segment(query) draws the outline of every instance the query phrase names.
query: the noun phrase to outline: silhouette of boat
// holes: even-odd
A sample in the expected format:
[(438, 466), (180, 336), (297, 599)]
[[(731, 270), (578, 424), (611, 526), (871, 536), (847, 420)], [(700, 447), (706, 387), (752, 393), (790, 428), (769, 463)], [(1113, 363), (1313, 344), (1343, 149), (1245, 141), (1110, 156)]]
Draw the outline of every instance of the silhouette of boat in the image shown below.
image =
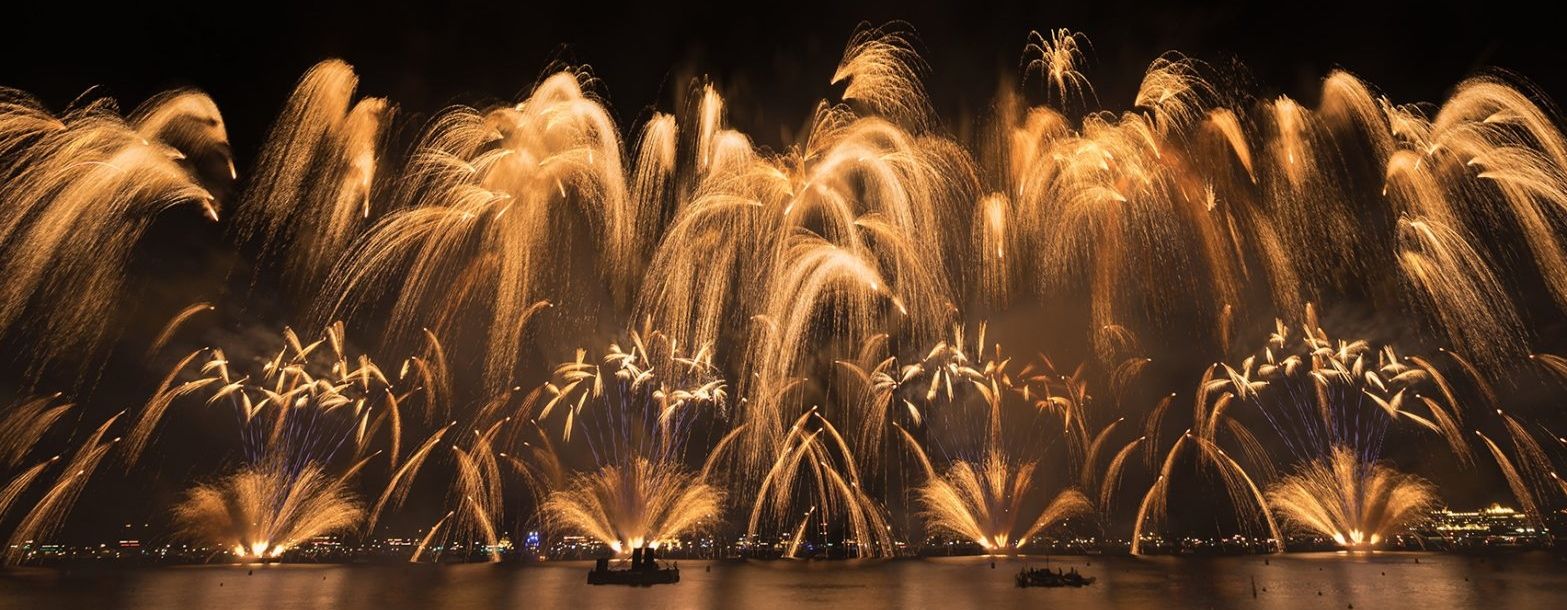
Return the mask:
[(615, 584), (637, 586), (649, 586), (657, 584), (671, 584), (678, 583), (680, 578), (678, 567), (660, 567), (657, 561), (654, 548), (634, 548), (629, 569), (610, 569), (610, 558), (598, 558), (594, 569), (588, 573), (588, 584), (593, 585)]
[(1096, 583), (1096, 577), (1085, 577), (1072, 568), (1068, 571), (1064, 572), (1058, 569), (1053, 571), (1047, 568), (1030, 569), (1024, 568), (1016, 577), (1017, 587), (1082, 587)]

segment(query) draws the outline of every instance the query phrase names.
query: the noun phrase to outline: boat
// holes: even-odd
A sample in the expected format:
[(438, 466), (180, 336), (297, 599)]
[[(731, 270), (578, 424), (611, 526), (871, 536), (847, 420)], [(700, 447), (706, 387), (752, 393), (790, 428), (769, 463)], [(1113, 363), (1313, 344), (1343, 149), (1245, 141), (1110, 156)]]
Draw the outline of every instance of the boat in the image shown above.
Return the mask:
[(1077, 572), (1075, 568), (1065, 572), (1058, 569), (1053, 571), (1047, 568), (1032, 569), (1026, 568), (1016, 576), (1017, 587), (1081, 587), (1091, 585), (1097, 581), (1096, 577), (1086, 577)]
[(672, 584), (680, 582), (678, 566), (662, 567), (658, 564), (654, 548), (634, 548), (629, 567), (622, 569), (612, 569), (608, 558), (598, 558), (594, 569), (588, 573), (588, 584), (593, 585), (615, 584), (637, 586), (649, 586), (657, 584)]

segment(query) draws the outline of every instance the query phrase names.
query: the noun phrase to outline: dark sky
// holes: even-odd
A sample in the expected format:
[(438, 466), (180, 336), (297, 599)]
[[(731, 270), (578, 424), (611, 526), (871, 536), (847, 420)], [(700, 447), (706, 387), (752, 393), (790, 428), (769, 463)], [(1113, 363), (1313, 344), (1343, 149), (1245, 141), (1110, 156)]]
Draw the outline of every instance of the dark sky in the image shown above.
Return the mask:
[[(1096, 0), (987, 3), (835, 2), (811, 6), (784, 1), (747, 1), (707, 6), (614, 5), (590, 1), (413, 4), (394, 0), (347, 7), (318, 4), (247, 6), (222, 2), (149, 8), (133, 1), (106, 8), (38, 0), (0, 13), (0, 85), (29, 91), (57, 110), (94, 85), (129, 108), (156, 92), (189, 85), (209, 92), (224, 114), (241, 172), (250, 166), (267, 128), (299, 75), (318, 60), (337, 56), (357, 67), (361, 94), (387, 97), (400, 108), (399, 123), (405, 129), (450, 103), (517, 99), (553, 61), (591, 64), (624, 128), (639, 121), (650, 107), (670, 111), (691, 76), (710, 74), (727, 96), (732, 123), (764, 144), (778, 145), (805, 121), (815, 101), (833, 93), (827, 81), (858, 22), (906, 21), (931, 69), (927, 83), (937, 110), (949, 123), (980, 111), (991, 101), (1002, 77), (1016, 74), (1028, 31), (1066, 28), (1086, 34), (1093, 45), (1085, 71), (1105, 108), (1125, 109), (1148, 63), (1166, 50), (1178, 50), (1229, 71), (1243, 63), (1257, 95), (1285, 94), (1314, 105), (1320, 79), (1334, 68), (1349, 69), (1398, 102), (1437, 101), (1464, 76), (1492, 67), (1518, 72), (1554, 99), (1567, 99), (1567, 46), (1553, 30), (1560, 22), (1505, 3), (1223, 2), (1195, 5)], [(179, 260), (208, 256), (223, 238), (208, 231), (212, 243), (159, 244), (160, 263), (211, 267)], [(182, 292), (147, 310), (154, 325), (192, 298)], [(99, 397), (139, 385), (114, 379), (110, 372)], [(86, 519), (113, 512), (90, 494)], [(179, 467), (182, 456), (158, 458)], [(147, 515), (163, 510), (147, 502)]]
[(1028, 31), (1066, 28), (1085, 33), (1094, 44), (1087, 72), (1107, 108), (1125, 108), (1147, 63), (1165, 50), (1178, 50), (1224, 67), (1238, 59), (1254, 74), (1259, 94), (1283, 93), (1314, 102), (1318, 80), (1334, 67), (1348, 68), (1399, 101), (1435, 100), (1461, 78), (1485, 67), (1500, 67), (1525, 75), (1554, 97), (1567, 91), (1567, 48), (1549, 28), (1555, 23), (1504, 3), (1236, 2), (1155, 4), (1114, 0), (985, 3), (853, 2), (736, 2), (703, 6), (615, 5), (589, 1), (414, 4), (395, 0), (348, 7), (326, 2), (246, 7), (218, 2), (144, 8), (138, 1), (90, 10), (74, 3), (40, 1), (6, 11), (0, 44), (0, 84), (33, 92), (58, 107), (95, 84), (129, 106), (153, 93), (181, 85), (208, 90), (223, 110), (242, 163), (252, 152), (295, 79), (316, 60), (339, 56), (359, 69), (362, 94), (388, 97), (408, 113), (427, 114), (452, 102), (513, 98), (526, 91), (552, 59), (589, 64), (602, 77), (621, 121), (635, 120), (649, 105), (668, 110), (690, 74), (714, 75), (728, 96), (736, 122), (764, 143), (776, 140), (779, 126), (801, 124), (812, 103), (829, 92), (827, 81), (848, 37), (858, 23), (902, 20), (914, 27), (930, 67), (930, 89), (945, 118), (989, 103), (999, 75), (1015, 73)]

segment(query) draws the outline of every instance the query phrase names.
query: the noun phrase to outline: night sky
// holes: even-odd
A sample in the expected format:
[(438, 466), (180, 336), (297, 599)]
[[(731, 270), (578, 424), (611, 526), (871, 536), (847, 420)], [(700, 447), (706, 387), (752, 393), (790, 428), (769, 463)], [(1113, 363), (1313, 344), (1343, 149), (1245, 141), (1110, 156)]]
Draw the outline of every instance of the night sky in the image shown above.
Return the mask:
[[(1091, 0), (1079, 2), (951, 3), (878, 2), (850, 3), (739, 2), (707, 6), (611, 5), (597, 2), (371, 3), (361, 7), (220, 3), (144, 8), (134, 1), (103, 9), (66, 2), (35, 2), (0, 12), (0, 85), (29, 92), (57, 111), (86, 91), (118, 98), (126, 111), (154, 93), (185, 86), (210, 93), (224, 115), (242, 181), (276, 113), (302, 72), (321, 59), (341, 57), (358, 70), (360, 96), (384, 96), (399, 107), (393, 130), (405, 143), (429, 115), (453, 103), (476, 104), (520, 99), (550, 66), (589, 64), (624, 131), (654, 111), (679, 108), (691, 78), (708, 74), (725, 94), (732, 124), (767, 147), (790, 144), (817, 100), (837, 94), (828, 81), (856, 24), (905, 21), (930, 69), (926, 83), (945, 128), (956, 134), (984, 113), (1002, 82), (1015, 81), (1029, 31), (1065, 28), (1081, 32), (1092, 42), (1085, 71), (1104, 109), (1126, 109), (1148, 63), (1170, 49), (1207, 61), (1258, 97), (1285, 95), (1315, 105), (1321, 78), (1336, 67), (1351, 71), (1397, 102), (1437, 102), (1462, 78), (1491, 68), (1512, 71), (1535, 85), (1550, 99), (1567, 100), (1567, 50), (1557, 21), (1503, 3), (1227, 2), (1193, 5)], [(191, 213), (160, 220), (131, 270), (134, 277), (158, 276), (157, 282), (132, 281), (122, 340), (101, 368), (80, 376), (51, 370), (39, 382), (13, 372), (0, 377), (0, 388), (79, 386), (90, 405), (87, 423), (119, 408), (136, 408), (162, 370), (141, 364), (138, 350), (174, 310), (219, 291), (260, 293), (249, 311), (227, 315), (220, 329), (191, 341), (220, 339), (276, 327), (293, 314), (287, 299), (272, 299), (273, 287), (242, 274), (227, 237)], [(125, 478), (106, 465), (73, 519), (77, 532), (104, 531), (125, 514), (157, 522), (183, 486), (190, 455), (224, 451), (230, 440), (217, 435), (201, 442), (201, 428), (224, 424), (215, 418), (170, 419), (164, 436), (199, 439), (154, 457), (146, 470), (165, 472), (169, 480)], [(1520, 304), (1542, 350), (1562, 351), (1567, 330), (1547, 301)], [(1457, 483), (1443, 491), (1478, 502), (1503, 489), (1491, 482)], [(441, 512), (437, 488), (426, 490), (428, 514)], [(8, 345), (0, 353), (19, 361), (26, 356)], [(1376, 312), (1364, 312), (1363, 326), (1375, 326)], [(141, 497), (123, 502), (110, 500), (127, 491)]]
[(1526, 10), (1505, 3), (1237, 2), (1159, 4), (1105, 0), (1089, 2), (941, 3), (892, 2), (842, 3), (746, 2), (703, 6), (615, 5), (593, 2), (371, 3), (359, 8), (314, 4), (247, 7), (197, 3), (182, 7), (141, 8), (138, 3), (88, 10), (71, 4), (38, 2), (7, 10), (0, 45), (0, 76), (5, 86), (24, 89), (59, 107), (94, 85), (128, 105), (171, 87), (193, 86), (208, 92), (223, 110), (241, 167), (252, 156), (279, 106), (303, 70), (323, 58), (340, 57), (358, 69), (361, 95), (386, 96), (400, 106), (405, 121), (453, 103), (516, 99), (555, 61), (591, 64), (622, 122), (636, 120), (650, 107), (668, 110), (690, 75), (710, 74), (725, 91), (738, 126), (762, 142), (776, 144), (778, 127), (801, 125), (814, 101), (832, 92), (827, 80), (856, 24), (903, 20), (915, 29), (930, 72), (928, 83), (937, 108), (949, 122), (990, 102), (1001, 75), (1016, 76), (1028, 31), (1064, 28), (1085, 33), (1093, 43), (1086, 72), (1106, 109), (1125, 108), (1147, 64), (1164, 51), (1177, 50), (1222, 67), (1239, 60), (1254, 78), (1256, 95), (1287, 94), (1307, 102), (1314, 100), (1320, 79), (1333, 68), (1347, 68), (1397, 101), (1434, 101), (1466, 75), (1492, 67), (1520, 73), (1551, 95), (1567, 91), (1566, 50), (1549, 19), (1530, 19)]

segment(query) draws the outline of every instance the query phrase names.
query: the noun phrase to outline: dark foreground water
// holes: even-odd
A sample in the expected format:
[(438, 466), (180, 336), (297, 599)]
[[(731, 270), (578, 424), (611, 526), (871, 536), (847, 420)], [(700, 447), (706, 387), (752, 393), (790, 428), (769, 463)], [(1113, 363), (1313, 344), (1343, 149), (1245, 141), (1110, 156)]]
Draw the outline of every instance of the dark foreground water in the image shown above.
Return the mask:
[(512, 608), (750, 608), (1010, 608), (1015, 607), (1108, 608), (1390, 608), (1428, 610), (1443, 608), (1567, 608), (1567, 562), (1545, 553), (1485, 557), (1420, 553), (1380, 553), (1370, 556), (1323, 553), (1260, 557), (1161, 558), (1091, 557), (1052, 558), (1050, 566), (1073, 567), (1099, 581), (1084, 589), (1017, 589), (1012, 576), (1024, 565), (1044, 566), (1043, 557), (991, 560), (977, 557), (869, 562), (680, 562), (682, 583), (645, 588), (586, 585), (587, 562), (557, 562), (528, 566), (459, 565), (455, 566), (234, 565), (128, 569), (23, 569), (0, 572), (0, 609), (93, 608), (268, 610), (331, 608), (374, 610)]

